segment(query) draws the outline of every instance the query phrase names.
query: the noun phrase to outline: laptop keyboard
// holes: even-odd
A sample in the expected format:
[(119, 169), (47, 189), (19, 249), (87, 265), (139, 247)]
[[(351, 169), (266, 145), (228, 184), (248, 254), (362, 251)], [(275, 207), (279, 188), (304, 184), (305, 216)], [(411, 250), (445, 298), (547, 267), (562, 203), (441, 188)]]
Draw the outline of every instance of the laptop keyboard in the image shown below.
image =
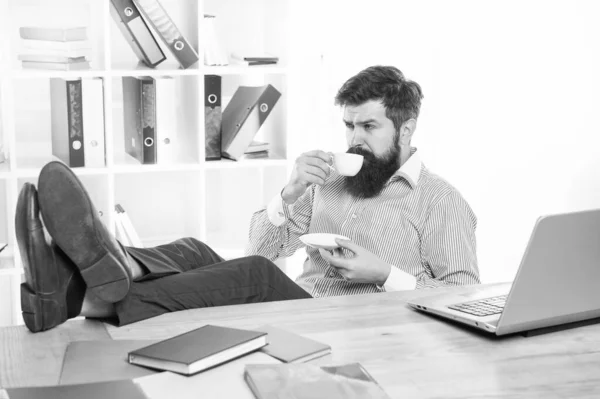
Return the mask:
[(473, 301), (455, 304), (448, 306), (448, 308), (470, 314), (477, 316), (487, 316), (501, 313), (504, 308), (507, 296), (506, 294), (499, 296)]

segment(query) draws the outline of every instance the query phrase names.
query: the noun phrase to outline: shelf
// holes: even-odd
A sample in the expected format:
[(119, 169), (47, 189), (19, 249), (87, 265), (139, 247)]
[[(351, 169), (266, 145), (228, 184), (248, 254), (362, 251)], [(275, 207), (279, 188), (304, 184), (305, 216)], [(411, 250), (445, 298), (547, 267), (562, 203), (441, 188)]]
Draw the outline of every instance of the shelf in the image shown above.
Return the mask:
[(110, 71), (107, 72), (108, 75), (115, 76), (190, 76), (199, 75), (200, 71), (196, 66), (185, 69), (181, 69), (177, 63), (172, 62), (164, 62), (153, 68), (149, 68), (140, 62), (136, 63), (124, 63), (114, 64)]
[(281, 158), (266, 158), (262, 159), (243, 159), (236, 161), (225, 159), (211, 161), (207, 161), (203, 164), (205, 169), (223, 169), (240, 168), (257, 167), (280, 166), (286, 166), (289, 161), (285, 159)]
[[(31, 157), (19, 160), (20, 166), (10, 174), (14, 175), (18, 178), (28, 178), (33, 177), (37, 178), (43, 166), (52, 161), (58, 161), (58, 157), (50, 156), (48, 157)], [(100, 175), (107, 174), (108, 170), (105, 168), (74, 167), (72, 169), (75, 174), (79, 176), (90, 175)]]
[(107, 71), (99, 69), (91, 69), (89, 70), (66, 71), (50, 70), (15, 70), (9, 71), (9, 77), (16, 79), (32, 79), (43, 78), (47, 79), (52, 78), (75, 79), (75, 78), (105, 76)]
[(177, 163), (142, 164), (131, 156), (123, 152), (115, 153), (115, 156), (113, 170), (115, 174), (142, 173), (167, 172), (176, 171), (194, 171), (201, 170), (201, 165), (193, 160), (191, 157), (186, 157)]
[(205, 66), (203, 69), (205, 75), (213, 74), (214, 75), (238, 75), (261, 74), (288, 74), (288, 68), (283, 66), (275, 65), (249, 66), (237, 65), (233, 65), (221, 66)]
[(144, 165), (140, 164), (134, 165), (116, 165), (112, 168), (115, 174), (122, 174), (145, 173), (167, 172), (188, 171), (197, 171), (201, 170), (201, 165), (196, 163), (187, 163), (185, 164), (167, 164), (163, 165), (159, 164), (148, 164)]
[[(108, 168), (92, 168), (80, 167), (70, 168), (78, 176), (85, 176), (104, 175), (108, 173)], [(17, 169), (14, 173), (17, 178), (37, 178), (41, 170), (41, 166), (40, 168), (29, 168)]]

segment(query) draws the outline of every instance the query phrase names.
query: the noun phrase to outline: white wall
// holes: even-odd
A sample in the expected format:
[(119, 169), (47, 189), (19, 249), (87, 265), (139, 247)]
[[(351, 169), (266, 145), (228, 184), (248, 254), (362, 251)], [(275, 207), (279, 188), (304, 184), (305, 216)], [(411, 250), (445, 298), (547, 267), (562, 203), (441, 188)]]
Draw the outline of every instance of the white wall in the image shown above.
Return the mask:
[(600, 1), (503, 0), (499, 1), (465, 0), (400, 1), (373, 0), (315, 1), (296, 2), (291, 29), (297, 67), (307, 67), (293, 76), (297, 108), (296, 133), (313, 138), (299, 143), (299, 151), (315, 145), (325, 150), (346, 148), (339, 111), (333, 105), (334, 92), (347, 78), (369, 65), (388, 64), (397, 66), (410, 78), (421, 84), (425, 96), (413, 144), (418, 147), (427, 166), (457, 187), (468, 200), (478, 217), (478, 256), (483, 282), (513, 280), (535, 220), (541, 214), (600, 207), (600, 34)]

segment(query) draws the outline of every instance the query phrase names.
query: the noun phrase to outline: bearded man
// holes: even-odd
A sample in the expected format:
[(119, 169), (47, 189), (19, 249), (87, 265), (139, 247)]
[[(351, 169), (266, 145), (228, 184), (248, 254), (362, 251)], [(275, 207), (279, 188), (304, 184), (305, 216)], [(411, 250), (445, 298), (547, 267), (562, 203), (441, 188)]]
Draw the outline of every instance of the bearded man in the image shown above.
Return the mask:
[(443, 179), (429, 171), (421, 162), (417, 149), (410, 145), (416, 127), (423, 95), (418, 83), (406, 79), (401, 71), (391, 66), (373, 66), (362, 71), (344, 83), (336, 95), (335, 104), (342, 107), (348, 152), (365, 156), (363, 165), (356, 176), (342, 176), (330, 170), (331, 154), (321, 150), (307, 152), (298, 158), (290, 179), (278, 198), (274, 198), (266, 210), (254, 214), (251, 225), (250, 251), (272, 260), (291, 255), (304, 244), (298, 238), (306, 233), (330, 233), (342, 235), (351, 240), (335, 240), (343, 250), (331, 253), (323, 248), (308, 247), (304, 270), (295, 282), (314, 297), (369, 293), (384, 291), (480, 283), (476, 254), (476, 217), (460, 193)]
[[(454, 187), (428, 170), (421, 162), (418, 151), (410, 145), (416, 126), (423, 94), (419, 85), (405, 78), (401, 71), (392, 66), (372, 66), (346, 81), (336, 96), (336, 104), (342, 107), (349, 152), (362, 155), (365, 161), (357, 175), (350, 177), (341, 175), (331, 169), (331, 154), (322, 150), (309, 151), (298, 158), (288, 183), (269, 205), (252, 216), (247, 257), (225, 260), (204, 243), (194, 238), (184, 238), (154, 248), (135, 248), (122, 246), (102, 223), (85, 187), (74, 173), (62, 162), (49, 162), (40, 172), (37, 191), (33, 184), (25, 183), (20, 191), (16, 213), (16, 236), (25, 272), (25, 281), (21, 286), (21, 306), (26, 326), (33, 332), (48, 330), (73, 317), (110, 318), (119, 326), (173, 311), (214, 306), (376, 292), (479, 283), (475, 238), (476, 218), (468, 204)], [(338, 248), (332, 252), (321, 248), (307, 247), (303, 273), (294, 282), (271, 261), (291, 255), (305, 245), (299, 237), (310, 233), (330, 233), (345, 236), (348, 240), (336, 240)]]

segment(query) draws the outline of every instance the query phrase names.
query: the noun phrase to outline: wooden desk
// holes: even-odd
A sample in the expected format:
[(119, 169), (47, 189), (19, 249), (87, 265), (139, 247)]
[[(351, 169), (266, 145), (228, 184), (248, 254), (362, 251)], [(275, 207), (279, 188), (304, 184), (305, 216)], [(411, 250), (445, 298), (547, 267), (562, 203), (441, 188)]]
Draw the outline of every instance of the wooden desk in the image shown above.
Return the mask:
[[(199, 309), (168, 314), (119, 328), (88, 320), (71, 321), (45, 333), (31, 334), (24, 326), (0, 328), (0, 387), (58, 384), (64, 351), (69, 342), (81, 340), (116, 339), (161, 339), (193, 329), (208, 323), (241, 328), (250, 328), (269, 323), (332, 345), (332, 354), (312, 362), (317, 364), (361, 362), (392, 398), (600, 398), (600, 324), (526, 338), (521, 336), (498, 338), (417, 312), (407, 307), (405, 301), (410, 298), (435, 294), (441, 290), (419, 291), (325, 298)], [(460, 291), (464, 288), (449, 288)]]

